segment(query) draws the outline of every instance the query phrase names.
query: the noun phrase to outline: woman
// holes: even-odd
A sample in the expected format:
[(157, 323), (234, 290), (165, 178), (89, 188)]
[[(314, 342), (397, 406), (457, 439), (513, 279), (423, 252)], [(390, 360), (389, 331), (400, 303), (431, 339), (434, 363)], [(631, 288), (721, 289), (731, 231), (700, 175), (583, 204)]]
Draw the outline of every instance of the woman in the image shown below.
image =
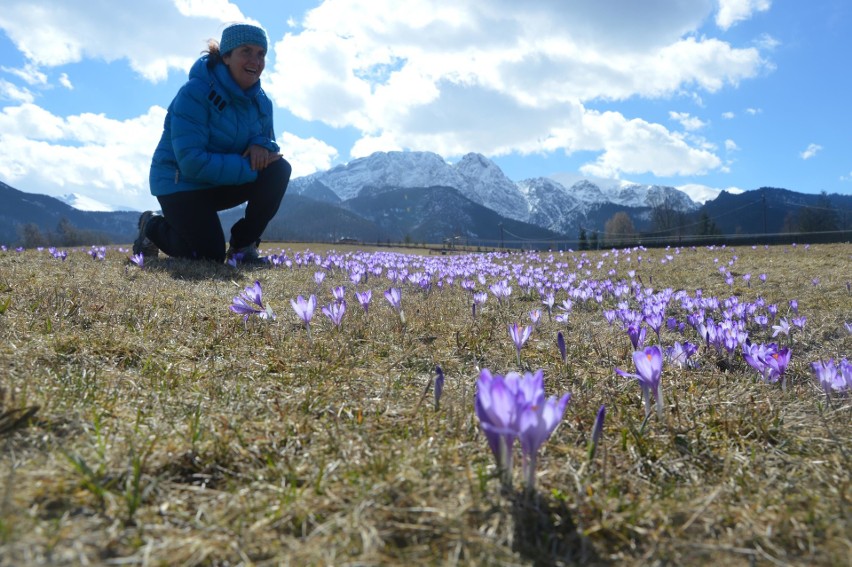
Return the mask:
[[(278, 209), (289, 182), (292, 167), (282, 156), (275, 141), (271, 103), (260, 86), (267, 48), (267, 36), (262, 28), (247, 24), (235, 24), (223, 29), (221, 41), (209, 40), (208, 51), (191, 68), (188, 81), (179, 91), (169, 107), (162, 136), (154, 153), (150, 173), (150, 189), (160, 203), (162, 216), (146, 210), (140, 217), (133, 253), (156, 257), (159, 250), (173, 257), (205, 259), (221, 262), (225, 260), (252, 264), (265, 262), (257, 250), (261, 234)], [(229, 250), (225, 253), (225, 236), (217, 212), (247, 203), (243, 217), (231, 227)]]

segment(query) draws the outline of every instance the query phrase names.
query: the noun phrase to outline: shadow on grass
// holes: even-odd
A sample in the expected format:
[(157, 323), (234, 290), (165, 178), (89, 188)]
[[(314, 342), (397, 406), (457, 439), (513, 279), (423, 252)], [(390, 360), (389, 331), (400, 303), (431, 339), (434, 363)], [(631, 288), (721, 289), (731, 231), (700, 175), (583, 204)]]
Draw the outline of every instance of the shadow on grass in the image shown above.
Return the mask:
[(604, 565), (608, 563), (598, 556), (590, 542), (579, 531), (565, 502), (548, 498), (540, 494), (533, 494), (517, 491), (512, 496), (512, 513), (514, 524), (513, 550), (537, 566), (576, 565)]
[(264, 266), (253, 267), (243, 266), (236, 268), (229, 265), (205, 260), (195, 260), (166, 257), (161, 257), (146, 264), (146, 268), (169, 273), (174, 280), (193, 281), (211, 280), (218, 281), (238, 281), (248, 278), (254, 278), (253, 274), (270, 269), (270, 267)]

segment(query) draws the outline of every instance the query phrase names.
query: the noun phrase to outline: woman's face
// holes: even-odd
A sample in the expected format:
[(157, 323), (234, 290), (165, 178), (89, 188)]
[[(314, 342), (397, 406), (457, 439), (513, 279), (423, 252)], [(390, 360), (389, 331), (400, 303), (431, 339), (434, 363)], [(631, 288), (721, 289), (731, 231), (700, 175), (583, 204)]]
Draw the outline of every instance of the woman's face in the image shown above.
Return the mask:
[(251, 44), (244, 44), (232, 50), (229, 55), (223, 56), (223, 62), (229, 69), (230, 75), (234, 80), (243, 90), (247, 89), (253, 85), (258, 81), (265, 66), (265, 60), (266, 50), (260, 46)]

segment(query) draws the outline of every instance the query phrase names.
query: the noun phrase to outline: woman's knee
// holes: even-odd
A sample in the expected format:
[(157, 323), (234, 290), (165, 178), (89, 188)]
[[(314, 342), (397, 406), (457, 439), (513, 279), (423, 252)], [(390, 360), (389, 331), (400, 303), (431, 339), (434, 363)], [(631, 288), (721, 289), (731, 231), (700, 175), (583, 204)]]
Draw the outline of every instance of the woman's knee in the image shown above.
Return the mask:
[(268, 166), (261, 172), (266, 178), (266, 184), (275, 188), (286, 190), (288, 184), (292, 173), (292, 166), (286, 159), (280, 158)]

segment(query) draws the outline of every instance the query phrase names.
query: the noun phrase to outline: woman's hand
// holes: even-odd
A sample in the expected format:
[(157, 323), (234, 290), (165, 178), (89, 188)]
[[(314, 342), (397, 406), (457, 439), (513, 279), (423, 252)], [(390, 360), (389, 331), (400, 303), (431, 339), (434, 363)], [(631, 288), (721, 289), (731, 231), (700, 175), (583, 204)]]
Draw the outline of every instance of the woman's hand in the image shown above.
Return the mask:
[(282, 157), (280, 153), (272, 152), (261, 146), (257, 145), (250, 145), (242, 155), (243, 157), (247, 157), (250, 163), (251, 169), (255, 171), (260, 171), (264, 169), (268, 166)]

